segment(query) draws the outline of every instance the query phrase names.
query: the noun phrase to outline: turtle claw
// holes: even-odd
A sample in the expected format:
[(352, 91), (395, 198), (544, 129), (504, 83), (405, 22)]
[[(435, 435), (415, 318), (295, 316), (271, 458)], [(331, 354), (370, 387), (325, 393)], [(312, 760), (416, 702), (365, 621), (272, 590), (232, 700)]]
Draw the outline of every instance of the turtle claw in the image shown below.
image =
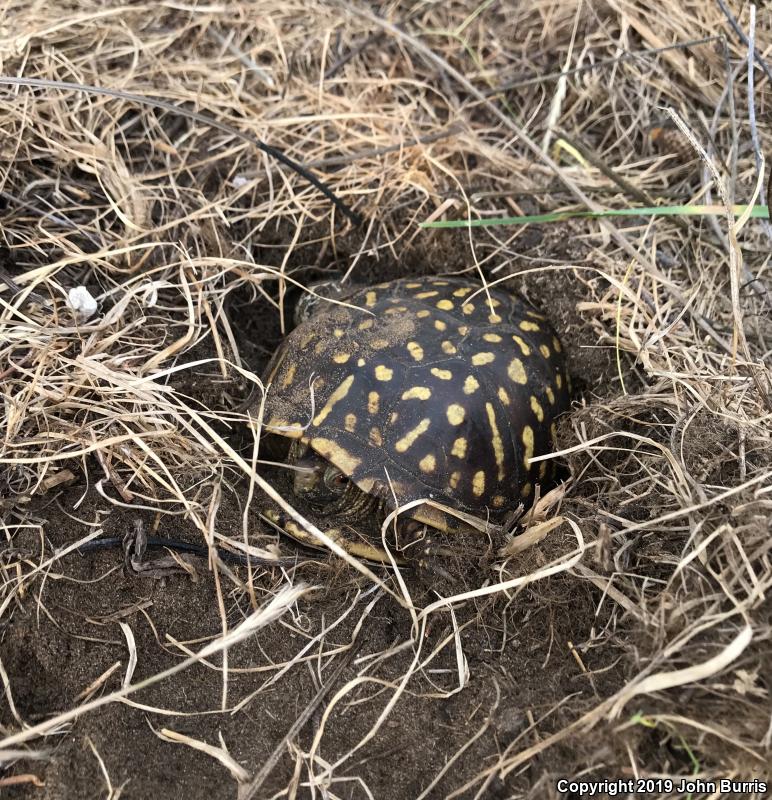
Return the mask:
[(399, 524), (400, 538), (404, 540), (401, 551), (422, 577), (440, 579), (452, 582), (457, 580), (442, 565), (457, 556), (451, 548), (435, 539), (427, 526), (415, 520), (409, 519)]

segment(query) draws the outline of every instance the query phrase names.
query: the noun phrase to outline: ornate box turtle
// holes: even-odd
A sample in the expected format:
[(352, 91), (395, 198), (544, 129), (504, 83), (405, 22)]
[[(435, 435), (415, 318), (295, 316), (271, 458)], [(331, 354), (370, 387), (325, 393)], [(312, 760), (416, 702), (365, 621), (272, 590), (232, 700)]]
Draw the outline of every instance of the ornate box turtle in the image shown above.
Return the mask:
[[(516, 297), (495, 289), (467, 299), (480, 288), (467, 280), (434, 278), (396, 281), (354, 291), (344, 298), (347, 305), (318, 303), (282, 344), (266, 371), (265, 429), (292, 440), (286, 462), (293, 467), (293, 488), (328, 535), (353, 555), (375, 561), (388, 560), (379, 538), (362, 534), (363, 522), (381, 522), (389, 510), (421, 499), (398, 517), (413, 532), (423, 525), (445, 532), (469, 532), (477, 520), (499, 523), (534, 494), (534, 484), (548, 477), (547, 461), (531, 465), (530, 458), (551, 451), (555, 418), (569, 407), (569, 386), (561, 344), (547, 320)], [(274, 511), (267, 516), (297, 540), (318, 546), (312, 535)]]

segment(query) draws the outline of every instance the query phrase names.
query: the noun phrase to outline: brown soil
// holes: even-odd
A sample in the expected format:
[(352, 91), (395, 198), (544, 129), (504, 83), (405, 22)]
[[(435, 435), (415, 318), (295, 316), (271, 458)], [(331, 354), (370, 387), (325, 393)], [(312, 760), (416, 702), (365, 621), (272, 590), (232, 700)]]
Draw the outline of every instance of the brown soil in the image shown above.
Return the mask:
[[(441, 219), (473, 214), (536, 213), (583, 205), (580, 190), (605, 207), (641, 205), (641, 190), (666, 203), (704, 202), (701, 167), (651, 150), (646, 128), (666, 104), (693, 111), (700, 125), (716, 109), (727, 66), (716, 42), (619, 61), (571, 77), (559, 125), (617, 171), (611, 176), (564, 146), (554, 175), (497, 114), (451, 77), (451, 66), (482, 89), (521, 76), (523, 83), (491, 96), (539, 142), (546, 130), (558, 72), (579, 52), (591, 62), (730, 29), (712, 4), (673, 4), (656, 20), (644, 3), (395, 3), (399, 29), (372, 40), (373, 27), (339, 5), (233, 1), (232, 20), (211, 5), (121, 6), (79, 0), (67, 6), (67, 26), (42, 5), (12, 1), (11, 32), (0, 30), (3, 72), (109, 85), (163, 97), (242, 128), (309, 162), (367, 218), (356, 230), (301, 180), (228, 133), (165, 110), (59, 87), (2, 96), (0, 231), (0, 375), (5, 395), (0, 467), (0, 678), (0, 797), (43, 799), (236, 798), (265, 769), (255, 798), (558, 798), (558, 778), (769, 778), (772, 615), (770, 552), (770, 316), (761, 289), (749, 290), (734, 253), (703, 219), (634, 219), (618, 224), (638, 261), (595, 219), (510, 229), (422, 230), (416, 225), (438, 211)], [(456, 586), (404, 569), (405, 588), (389, 570), (373, 566), (378, 581), (275, 533), (260, 517), (239, 457), (249, 462), (254, 442), (244, 420), (225, 419), (249, 394), (282, 337), (276, 269), (303, 283), (340, 276), (356, 261), (353, 280), (362, 285), (408, 276), (472, 273), (490, 253), (482, 271), (546, 312), (565, 345), (576, 400), (557, 428), (569, 487), (561, 505), (539, 512), (560, 524), (504, 565), (490, 553), (474, 554)], [(58, 554), (97, 528), (119, 540), (140, 524), (148, 534), (203, 545), (203, 531), (282, 553), (282, 567), (210, 566), (203, 557), (178, 555), (187, 569), (149, 575), (128, 570), (120, 547)], [(28, 728), (120, 690), (135, 646), (133, 685), (173, 667), (246, 619), (289, 584), (310, 589), (277, 620), (220, 654), (34, 736)], [(723, 107), (711, 133), (721, 153), (738, 152), (735, 197), (751, 198), (757, 170), (749, 131)], [(580, 550), (575, 565), (508, 590), (468, 599), (417, 618), (438, 596), (534, 575)], [(108, 325), (76, 325), (63, 297), (75, 283), (104, 294), (96, 321), (128, 302)], [(770, 293), (767, 232), (756, 218), (742, 232), (744, 263)], [(326, 65), (350, 50), (346, 81), (319, 82)], [(226, 765), (189, 742), (223, 748), (242, 770), (240, 784)], [(759, 97), (761, 149), (772, 141), (767, 103)], [(758, 13), (757, 47), (769, 54), (769, 18)], [(168, 552), (150, 549), (144, 567), (168, 568)], [(469, 128), (419, 143), (458, 118)], [(45, 480), (66, 467), (72, 479), (45, 491)], [(35, 293), (12, 308), (12, 281)], [(745, 47), (730, 39), (731, 66), (744, 63)], [(443, 70), (417, 46), (423, 42), (447, 60)], [(300, 291), (288, 288), (283, 311), (287, 322)], [(159, 282), (157, 303), (142, 300), (149, 279)], [(662, 680), (637, 694), (638, 679)], [(746, 109), (743, 76), (736, 107)]]
[[(622, 686), (632, 667), (630, 651), (609, 628), (608, 606), (601, 606), (601, 591), (567, 576), (527, 587), (512, 603), (502, 598), (466, 603), (454, 611), (469, 675), (468, 687), (446, 698), (459, 680), (450, 617), (432, 621), (422, 648), (426, 655), (444, 640), (444, 649), (431, 663), (432, 674), (418, 677), (375, 737), (356, 754), (339, 776), (362, 779), (375, 797), (415, 798), (479, 729), (485, 729), (432, 791), (431, 797), (446, 796), (495, 762), (512, 745), (522, 750), (556, 732)], [(104, 797), (104, 779), (89, 741), (104, 761), (114, 787), (125, 783), (122, 798), (204, 798), (233, 796), (233, 782), (224, 768), (193, 750), (157, 739), (155, 731), (166, 726), (200, 741), (215, 742), (221, 734), (232, 756), (250, 772), (259, 769), (341, 657), (318, 661), (315, 649), (307, 667), (299, 664), (235, 715), (220, 711), (223, 673), (199, 665), (132, 698), (135, 702), (176, 712), (166, 717), (115, 703), (86, 716), (53, 741), (54, 754), (41, 773), (45, 788), (12, 790), (15, 795), (51, 798)], [(136, 681), (166, 669), (182, 655), (170, 642), (196, 643), (217, 635), (220, 627), (214, 582), (203, 561), (194, 559), (195, 577), (144, 578), (124, 575), (122, 555), (117, 551), (62, 558), (38, 597), (46, 613), (31, 599), (20, 607), (3, 633), (2, 652), (20, 716), (31, 724), (70, 707), (81, 692), (116, 661), (125, 661), (125, 641), (116, 620), (130, 624), (139, 651)], [(227, 693), (230, 708), (258, 689), (272, 674), (270, 666), (293, 657), (302, 642), (349, 609), (356, 596), (354, 572), (314, 561), (295, 570), (295, 578), (318, 587), (298, 608), (299, 620), (265, 630), (230, 653), (231, 674)], [(611, 389), (616, 369), (607, 349), (592, 347), (594, 337), (574, 311), (581, 289), (569, 273), (549, 273), (536, 281), (522, 280), (517, 287), (567, 331), (568, 355), (579, 396)], [(484, 796), (554, 795), (557, 777), (576, 773), (582, 763), (598, 763), (597, 775), (626, 774), (625, 741), (607, 730), (587, 741), (579, 732), (520, 772), (492, 780)], [(82, 524), (61, 512), (86, 493), (77, 515), (82, 520), (102, 519), (106, 536), (123, 536), (139, 517), (151, 526), (153, 515), (114, 511), (107, 516), (95, 490), (81, 484), (42, 504), (35, 516), (46, 521), (46, 554), (82, 536)], [(381, 711), (380, 686), (363, 684), (328, 721), (320, 755), (332, 762), (360, 742)], [(410, 637), (410, 617), (387, 595), (378, 601), (355, 640), (356, 659), (380, 652)], [(420, 238), (407, 262), (373, 269), (378, 281), (410, 274), (417, 264), (440, 264), (447, 273), (461, 261), (456, 234), (434, 232), (423, 256)], [(278, 341), (277, 318), (254, 305), (241, 305), (236, 313), (246, 348), (253, 342)], [(240, 530), (244, 485), (237, 483), (219, 511), (221, 530)], [(257, 796), (269, 797), (289, 784), (296, 762), (285, 751)], [(377, 672), (378, 680), (397, 682), (407, 671), (414, 654), (409, 649), (386, 660)], [(571, 548), (569, 536), (522, 558), (523, 574)], [(249, 595), (233, 588), (227, 596), (227, 617), (232, 627), (249, 611)], [(217, 392), (209, 381), (189, 381), (180, 389), (210, 406)], [(158, 535), (200, 542), (193, 527), (180, 522), (171, 527), (165, 522)], [(356, 612), (326, 641), (326, 649), (351, 642)], [(308, 748), (321, 721), (319, 709), (297, 735), (297, 746)], [(419, 607), (435, 599), (420, 576), (411, 576), (411, 590)], [(338, 790), (343, 798), (366, 796), (354, 780)], [(277, 572), (257, 573), (256, 588), (275, 586)], [(689, 765), (684, 755), (676, 750), (665, 759), (674, 770)], [(330, 694), (358, 673), (352, 665), (343, 672)], [(581, 253), (552, 252), (554, 260), (580, 261)], [(281, 538), (282, 554), (298, 552), (294, 542)], [(39, 559), (39, 543), (31, 537), (28, 557)], [(119, 688), (120, 670), (108, 680), (105, 690)], [(264, 366), (266, 355), (255, 349), (254, 367)], [(546, 258), (548, 246), (563, 247), (559, 238), (540, 245)], [(659, 738), (645, 729), (628, 735)]]

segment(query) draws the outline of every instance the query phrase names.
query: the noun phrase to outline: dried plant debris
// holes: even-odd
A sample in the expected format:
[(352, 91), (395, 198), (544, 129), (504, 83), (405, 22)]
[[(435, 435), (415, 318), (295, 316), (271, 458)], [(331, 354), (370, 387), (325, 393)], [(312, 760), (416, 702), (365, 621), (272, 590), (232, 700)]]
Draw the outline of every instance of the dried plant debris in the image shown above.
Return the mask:
[[(42, 798), (97, 797), (555, 797), (562, 778), (594, 782), (608, 793), (635, 778), (695, 782), (691, 796), (763, 795), (772, 753), (770, 716), (772, 548), (772, 290), (769, 221), (734, 217), (732, 204), (763, 203), (769, 192), (771, 15), (739, 2), (646, 4), (637, 0), (356, 4), (271, 2), (124, 4), (79, 0), (65, 6), (9, 1), (0, 22), (0, 530), (1, 790)], [(519, 291), (559, 332), (574, 387), (572, 410), (556, 421), (556, 454), (543, 457), (559, 485), (543, 484), (495, 530), (475, 515), (487, 538), (483, 552), (446, 538), (447, 580), (353, 556), (294, 504), (284, 454), (263, 436), (266, 366), (292, 327), (297, 302), (335, 305), (352, 287), (459, 275), (481, 291)], [(713, 217), (579, 219), (552, 225), (427, 230), (421, 222), (662, 204), (726, 207)], [(305, 549), (279, 533), (260, 512), (269, 504), (305, 532)], [(647, 796), (674, 796), (663, 781)]]

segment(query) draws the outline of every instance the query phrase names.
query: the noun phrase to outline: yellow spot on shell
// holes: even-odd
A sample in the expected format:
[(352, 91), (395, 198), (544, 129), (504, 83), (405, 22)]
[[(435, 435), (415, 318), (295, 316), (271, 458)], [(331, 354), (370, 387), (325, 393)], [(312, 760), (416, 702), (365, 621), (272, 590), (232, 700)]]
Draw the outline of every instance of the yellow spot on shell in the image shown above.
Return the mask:
[(286, 420), (282, 418), (276, 417), (271, 417), (264, 425), (265, 429), (275, 430), (279, 430), (285, 428), (290, 427), (290, 423)]
[(383, 438), (380, 430), (376, 427), (371, 427), (369, 434), (369, 438), (370, 442), (376, 446), (381, 446), (383, 443)]
[(556, 428), (556, 427), (555, 423), (551, 423), (550, 428), (550, 436), (552, 444), (554, 445), (557, 439)]
[(522, 353), (526, 357), (530, 355), (531, 351), (530, 347), (521, 337), (517, 335), (512, 336), (513, 339), (519, 347)]
[(475, 473), (472, 482), (472, 491), (475, 496), (480, 497), (484, 493), (485, 487), (485, 472), (481, 470)]
[(544, 358), (549, 358), (551, 354), (548, 346), (544, 344), (542, 344), (539, 348), (540, 352)]
[(286, 388), (290, 386), (293, 382), (296, 370), (296, 364), (292, 363), (288, 368), (282, 380), (281, 385), (282, 388)]
[(368, 395), (368, 413), (371, 415), (375, 415), (379, 412), (379, 407), (380, 397), (378, 393), (374, 391), (370, 391)]
[(402, 400), (416, 399), (425, 400), (431, 398), (431, 390), (427, 387), (413, 387), (402, 394)]
[(525, 499), (525, 498), (529, 497), (532, 491), (532, 487), (531, 483), (526, 483), (521, 489), (520, 493), (521, 497)]
[(358, 330), (362, 331), (370, 329), (374, 325), (374, 321), (371, 317), (361, 322), (358, 326)]
[(448, 484), (450, 489), (454, 490), (457, 488), (461, 475), (460, 471), (454, 471), (450, 474)]
[(441, 369), (437, 368), (432, 368), (430, 371), (432, 375), (437, 377), (442, 380), (452, 380), (452, 373), (448, 370)]
[(463, 390), (464, 394), (469, 395), (473, 393), (479, 388), (480, 384), (474, 376), (467, 376), (464, 383)]
[(498, 396), (501, 402), (505, 405), (510, 405), (511, 400), (509, 395), (506, 390), (501, 386), (498, 390)]
[(560, 342), (556, 336), (552, 336), (552, 341), (553, 349), (558, 353), (562, 352), (562, 347)]
[(420, 362), (424, 356), (424, 351), (420, 344), (416, 342), (412, 341), (407, 343), (407, 348), (409, 352), (413, 359)]
[(453, 296), (457, 297), (462, 298), (469, 294), (473, 291), (473, 287), (461, 287), (453, 292)]
[(310, 443), (313, 449), (340, 469), (347, 475), (352, 475), (361, 462), (361, 461), (335, 442), (325, 438), (316, 437), (312, 439)]
[(345, 364), (350, 358), (350, 354), (346, 353), (337, 353), (333, 355), (333, 361), (338, 364)]
[(441, 348), (444, 353), (452, 355), (456, 353), (457, 351), (456, 347), (448, 340), (444, 340), (442, 343)]
[(525, 447), (524, 456), (524, 464), (526, 469), (530, 469), (530, 460), (534, 454), (534, 434), (533, 429), (527, 425), (523, 427), (522, 434), (522, 440)]
[(493, 362), (495, 359), (495, 355), (490, 352), (482, 352), (473, 355), (471, 359), (473, 365), (477, 366), (481, 366)]
[(344, 423), (345, 427), (348, 432), (354, 432), (356, 428), (357, 419), (355, 414), (350, 413), (345, 416)]
[(465, 410), (460, 404), (450, 404), (446, 410), (448, 421), (453, 425), (459, 425), (464, 421), (465, 415)]
[(405, 284), (405, 288), (412, 289), (420, 288), (424, 285), (423, 284), (419, 282), (411, 282)]
[(502, 341), (502, 337), (500, 335), (493, 333), (487, 333), (482, 336), (484, 341), (495, 343), (499, 343)]
[(492, 403), (486, 402), (486, 410), (491, 431), (495, 461), (497, 466), (497, 479), (501, 482), (504, 478), (504, 451), (502, 439), (496, 421), (495, 410)]
[(359, 358), (357, 361), (357, 366), (361, 368), (362, 367), (364, 367), (366, 363), (364, 358)]
[(544, 420), (544, 414), (543, 409), (537, 398), (534, 396), (530, 396), (530, 406), (538, 421), (541, 422)]
[(375, 375), (376, 379), (385, 382), (390, 381), (393, 376), (393, 370), (383, 365), (378, 365), (375, 369)]
[(375, 291), (368, 291), (365, 300), (365, 304), (368, 308), (374, 306), (376, 302), (377, 296)]
[(493, 313), (488, 316), (488, 319), (489, 323), (494, 324), (499, 323), (502, 321), (502, 317), (495, 313)]
[(346, 397), (354, 380), (354, 375), (349, 375), (332, 393), (323, 407), (313, 420), (313, 425), (317, 426), (321, 425), (338, 402)]
[(556, 385), (559, 390), (562, 389), (562, 383), (563, 383), (562, 379), (562, 375), (559, 373), (557, 373), (555, 380), (556, 381)]
[(546, 318), (541, 314), (533, 310), (527, 308), (526, 313), (526, 314), (531, 317), (540, 320), (545, 320)]
[(370, 344), (370, 347), (376, 350), (383, 349), (389, 346), (389, 341), (382, 338), (373, 340)]
[(436, 280), (431, 282), (433, 286), (438, 286), (443, 287), (449, 285), (448, 281)]
[(398, 418), (399, 416), (398, 412), (392, 412), (390, 415), (390, 424), (394, 424)]
[(419, 467), (423, 473), (431, 473), (435, 470), (436, 464), (436, 460), (434, 454), (428, 454), (419, 461)]
[(437, 296), (440, 293), (436, 291), (425, 291), (415, 295), (416, 299), (426, 299)]
[(451, 452), (452, 455), (459, 458), (464, 458), (466, 454), (467, 448), (467, 440), (463, 437), (458, 437), (454, 442)]
[(405, 453), (409, 448), (430, 426), (430, 419), (425, 418), (414, 428), (407, 433), (406, 435), (396, 442), (395, 447), (396, 452)]
[(333, 332), (335, 338), (342, 338), (344, 334), (344, 332), (342, 329), (336, 328)]
[(554, 405), (555, 401), (555, 396), (551, 386), (547, 386), (545, 390), (548, 400), (551, 405)]
[(466, 336), (469, 330), (468, 326), (464, 325), (463, 325), (458, 328), (458, 333), (462, 336)]
[(445, 299), (441, 299), (443, 300), (438, 301), (436, 305), (437, 309), (448, 311), (453, 310), (454, 306), (451, 300)]
[(539, 480), (543, 480), (546, 474), (547, 470), (547, 461), (542, 461), (539, 465)]
[(527, 384), (527, 376), (522, 362), (517, 358), (513, 358), (508, 367), (508, 375), (510, 379), (516, 383), (523, 385)]
[(417, 318), (425, 318), (429, 316), (431, 312), (430, 311), (426, 309), (422, 309), (417, 312), (416, 315)]
[(462, 311), (464, 315), (471, 315), (475, 310), (474, 304), (470, 303), (464, 303), (462, 306)]
[(434, 320), (434, 328), (440, 331), (444, 331), (447, 329), (447, 325), (444, 321), (440, 320)]
[(524, 331), (531, 331), (535, 332), (540, 330), (539, 325), (533, 322), (526, 320), (524, 320), (519, 323), (519, 328)]
[(506, 502), (506, 498), (500, 495), (497, 495), (492, 498), (492, 504), (495, 508), (499, 508), (503, 507)]

